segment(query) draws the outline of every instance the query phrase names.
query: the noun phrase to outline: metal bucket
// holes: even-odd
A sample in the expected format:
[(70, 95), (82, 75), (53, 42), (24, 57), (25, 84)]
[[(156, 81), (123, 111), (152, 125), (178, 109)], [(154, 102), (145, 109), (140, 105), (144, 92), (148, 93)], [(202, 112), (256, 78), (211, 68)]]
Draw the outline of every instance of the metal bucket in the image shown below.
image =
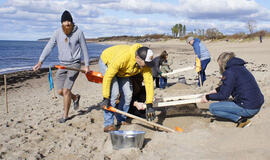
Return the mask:
[(143, 145), (145, 132), (143, 131), (128, 131), (120, 130), (118, 131), (111, 131), (110, 133), (112, 146), (114, 147), (112, 148), (118, 150), (116, 149), (129, 148), (142, 148)]

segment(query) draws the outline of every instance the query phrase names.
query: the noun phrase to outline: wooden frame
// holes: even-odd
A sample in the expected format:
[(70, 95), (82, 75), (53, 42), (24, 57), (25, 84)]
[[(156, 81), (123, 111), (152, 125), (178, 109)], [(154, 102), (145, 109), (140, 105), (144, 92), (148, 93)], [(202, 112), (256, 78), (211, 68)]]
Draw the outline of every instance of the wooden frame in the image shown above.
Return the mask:
[(189, 66), (191, 67), (187, 67), (174, 70), (171, 72), (167, 73), (163, 73), (162, 76), (168, 76), (178, 73), (190, 70), (195, 69), (195, 66)]
[[(201, 98), (191, 98), (193, 99), (180, 100), (176, 101), (164, 102), (160, 102), (153, 106), (156, 107), (166, 107), (180, 105), (186, 104), (199, 103), (201, 102)], [(146, 109), (146, 104), (144, 104), (143, 107), (143, 109)]]
[(204, 94), (196, 94), (192, 95), (186, 95), (178, 96), (170, 97), (166, 97), (162, 98), (162, 100), (163, 102), (172, 101), (183, 99), (184, 100), (185, 99), (189, 99), (198, 98), (202, 96)]

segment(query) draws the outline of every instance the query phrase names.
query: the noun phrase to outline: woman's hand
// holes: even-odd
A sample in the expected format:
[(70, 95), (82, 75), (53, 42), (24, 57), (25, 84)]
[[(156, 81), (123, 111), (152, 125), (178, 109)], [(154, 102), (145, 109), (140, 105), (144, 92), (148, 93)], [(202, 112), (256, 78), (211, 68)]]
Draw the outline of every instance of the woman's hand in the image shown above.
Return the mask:
[(204, 94), (201, 98), (201, 103), (207, 103), (208, 101), (206, 98), (206, 94)]
[(214, 90), (211, 91), (207, 94), (214, 94), (218, 92), (214, 89)]

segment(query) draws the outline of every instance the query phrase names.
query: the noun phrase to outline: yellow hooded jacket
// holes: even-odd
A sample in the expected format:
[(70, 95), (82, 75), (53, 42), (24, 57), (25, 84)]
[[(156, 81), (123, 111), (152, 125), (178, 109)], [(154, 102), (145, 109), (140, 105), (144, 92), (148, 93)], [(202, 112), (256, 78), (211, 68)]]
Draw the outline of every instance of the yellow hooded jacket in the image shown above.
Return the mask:
[(123, 77), (129, 77), (137, 74), (141, 72), (142, 72), (144, 80), (146, 91), (146, 104), (153, 103), (154, 87), (153, 88), (152, 68), (148, 67), (139, 68), (136, 63), (136, 50), (143, 46), (140, 44), (135, 44), (131, 46), (129, 45), (118, 45), (111, 47), (108, 48), (102, 52), (101, 57), (102, 60), (107, 66), (108, 67), (103, 78), (103, 97), (108, 98), (110, 97), (110, 92), (111, 82), (114, 76)]

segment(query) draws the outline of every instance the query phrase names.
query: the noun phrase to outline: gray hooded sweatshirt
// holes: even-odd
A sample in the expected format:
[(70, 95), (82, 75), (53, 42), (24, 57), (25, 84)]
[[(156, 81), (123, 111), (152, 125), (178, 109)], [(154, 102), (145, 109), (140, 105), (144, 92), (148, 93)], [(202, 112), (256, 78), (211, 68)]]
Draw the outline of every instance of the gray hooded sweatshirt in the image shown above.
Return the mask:
[[(74, 26), (72, 33), (68, 36), (63, 32), (62, 28), (57, 29), (54, 33), (45, 47), (39, 59), (40, 62), (43, 62), (50, 54), (56, 43), (57, 43), (58, 49), (58, 58), (61, 64), (65, 64), (67, 65), (76, 63), (80, 63), (81, 57), (81, 52), (83, 52), (85, 65), (89, 67), (89, 60), (87, 48), (85, 38), (83, 32), (79, 30), (77, 26)], [(64, 40), (67, 38), (67, 41)]]

